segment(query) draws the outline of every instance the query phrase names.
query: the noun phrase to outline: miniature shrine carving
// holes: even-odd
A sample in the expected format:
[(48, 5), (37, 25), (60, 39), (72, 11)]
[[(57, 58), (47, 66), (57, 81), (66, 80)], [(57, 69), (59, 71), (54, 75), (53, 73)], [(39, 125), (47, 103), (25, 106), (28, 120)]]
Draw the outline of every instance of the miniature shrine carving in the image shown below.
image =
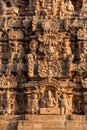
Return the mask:
[(81, 1), (75, 0), (77, 1), (71, 0), (11, 0), (6, 1), (2, 0), (0, 2), (0, 54), (0, 115), (10, 115), (35, 114), (39, 115), (40, 114), (52, 114), (63, 115), (82, 114), (87, 114), (87, 68), (87, 15), (86, 17), (87, 11), (87, 4), (86, 0)]

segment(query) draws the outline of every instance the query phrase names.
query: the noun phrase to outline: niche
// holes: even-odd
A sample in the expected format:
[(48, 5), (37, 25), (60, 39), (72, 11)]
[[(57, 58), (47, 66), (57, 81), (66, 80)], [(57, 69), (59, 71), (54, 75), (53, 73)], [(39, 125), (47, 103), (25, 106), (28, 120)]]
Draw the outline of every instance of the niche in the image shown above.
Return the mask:
[(73, 5), (74, 5), (74, 7), (75, 11), (79, 13), (81, 10), (83, 4), (83, 0), (71, 0)]

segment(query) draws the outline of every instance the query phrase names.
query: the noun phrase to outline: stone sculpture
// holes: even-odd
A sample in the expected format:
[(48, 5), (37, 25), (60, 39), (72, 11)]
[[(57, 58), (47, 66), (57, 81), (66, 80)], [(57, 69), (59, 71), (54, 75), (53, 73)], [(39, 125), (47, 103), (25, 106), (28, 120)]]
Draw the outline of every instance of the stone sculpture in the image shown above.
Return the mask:
[(55, 114), (63, 115), (82, 114), (82, 113), (87, 114), (86, 92), (87, 84), (87, 20), (86, 16), (87, 8), (86, 10), (87, 4), (83, 3), (83, 7), (77, 11), (75, 3), (71, 0), (16, 0), (0, 0), (0, 6), (2, 6), (0, 16), (1, 21), (0, 22), (0, 93), (1, 91), (0, 98), (0, 108), (1, 114), (5, 115), (6, 114), (11, 115), (20, 114), (18, 115), (27, 114), (36, 114), (38, 115), (42, 113), (47, 114)]

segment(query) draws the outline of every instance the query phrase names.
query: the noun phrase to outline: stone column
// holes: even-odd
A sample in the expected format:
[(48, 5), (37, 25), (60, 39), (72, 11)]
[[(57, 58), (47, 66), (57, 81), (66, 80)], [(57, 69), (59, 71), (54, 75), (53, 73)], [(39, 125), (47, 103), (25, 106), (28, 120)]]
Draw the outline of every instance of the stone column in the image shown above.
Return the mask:
[(7, 90), (7, 111), (8, 115), (14, 115), (16, 112), (16, 92), (13, 91), (12, 93), (10, 90)]

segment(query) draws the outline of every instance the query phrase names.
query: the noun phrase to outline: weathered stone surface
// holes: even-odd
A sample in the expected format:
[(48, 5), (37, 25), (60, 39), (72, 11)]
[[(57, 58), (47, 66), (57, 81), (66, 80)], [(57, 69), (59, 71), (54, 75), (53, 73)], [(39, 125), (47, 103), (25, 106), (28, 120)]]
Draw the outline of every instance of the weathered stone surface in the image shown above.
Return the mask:
[(72, 115), (71, 118), (71, 120), (73, 120), (77, 122), (83, 122), (83, 120), (84, 116), (82, 115)]
[(60, 114), (60, 109), (56, 108), (40, 108), (40, 114)]
[(87, 0), (0, 0), (0, 129), (7, 130), (64, 130), (80, 130), (86, 129), (87, 119), (86, 120), (87, 110)]
[(53, 129), (51, 128), (55, 129), (60, 128), (62, 129), (65, 128), (65, 122), (60, 122), (62, 121), (58, 122), (60, 121), (56, 122), (57, 121), (53, 122), (49, 122), (45, 123), (47, 122), (43, 123), (43, 130), (44, 128), (51, 129), (49, 128)]

